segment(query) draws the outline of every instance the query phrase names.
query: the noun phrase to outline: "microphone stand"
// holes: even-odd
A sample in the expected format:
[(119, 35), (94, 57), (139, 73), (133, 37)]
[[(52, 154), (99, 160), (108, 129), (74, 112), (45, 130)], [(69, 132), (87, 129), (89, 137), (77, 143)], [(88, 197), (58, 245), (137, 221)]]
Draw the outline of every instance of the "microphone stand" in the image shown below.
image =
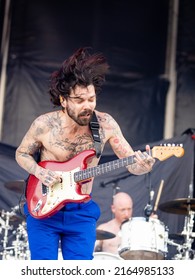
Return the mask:
[(109, 181), (105, 183), (103, 182), (100, 183), (100, 187), (104, 188), (105, 187), (110, 184), (112, 184), (113, 190), (113, 196), (120, 190), (120, 186), (119, 188), (118, 183), (120, 180), (128, 178), (130, 175), (131, 174), (127, 175), (126, 175), (122, 177), (112, 180)]
[(148, 186), (149, 193), (148, 198), (148, 202), (144, 209), (144, 213), (146, 218), (146, 221), (149, 221), (149, 217), (151, 216), (153, 209), (152, 200), (153, 202), (154, 191), (152, 190), (151, 181), (151, 173), (149, 172), (146, 176), (148, 177), (149, 181), (149, 188)]

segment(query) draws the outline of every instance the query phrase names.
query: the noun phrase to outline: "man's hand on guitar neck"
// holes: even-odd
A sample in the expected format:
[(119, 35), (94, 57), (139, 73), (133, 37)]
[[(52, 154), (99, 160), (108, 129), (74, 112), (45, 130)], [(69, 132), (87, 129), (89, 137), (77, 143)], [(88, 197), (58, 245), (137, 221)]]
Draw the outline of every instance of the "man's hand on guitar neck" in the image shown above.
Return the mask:
[(155, 163), (155, 159), (151, 156), (151, 152), (150, 147), (149, 145), (146, 145), (146, 150), (145, 152), (141, 152), (140, 150), (134, 152), (134, 158), (135, 164), (133, 164), (130, 166), (128, 166), (128, 170), (132, 173), (138, 175), (144, 174), (149, 172), (151, 171), (154, 164)]
[(62, 182), (62, 178), (57, 172), (53, 171), (50, 170), (39, 166), (38, 164), (36, 170), (35, 175), (45, 186), (50, 187), (57, 183), (61, 183)]

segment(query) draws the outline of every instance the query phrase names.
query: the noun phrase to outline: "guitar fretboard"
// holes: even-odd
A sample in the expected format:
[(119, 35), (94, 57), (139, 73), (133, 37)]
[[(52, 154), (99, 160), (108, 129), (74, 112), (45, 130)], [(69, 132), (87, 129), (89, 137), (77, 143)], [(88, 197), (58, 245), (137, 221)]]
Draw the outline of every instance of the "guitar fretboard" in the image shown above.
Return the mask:
[(115, 170), (119, 168), (125, 167), (134, 163), (134, 156), (131, 156), (126, 158), (114, 160), (110, 162), (104, 163), (97, 166), (88, 168), (74, 173), (74, 178), (75, 182), (77, 182), (89, 179), (89, 178), (99, 176)]

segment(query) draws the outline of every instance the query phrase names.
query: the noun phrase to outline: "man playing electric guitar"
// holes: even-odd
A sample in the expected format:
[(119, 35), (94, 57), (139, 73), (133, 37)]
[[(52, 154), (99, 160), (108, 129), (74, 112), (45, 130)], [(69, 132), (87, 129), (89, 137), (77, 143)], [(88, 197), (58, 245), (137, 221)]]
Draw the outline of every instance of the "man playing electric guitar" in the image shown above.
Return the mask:
[[(52, 74), (49, 90), (51, 102), (61, 109), (38, 116), (33, 122), (16, 151), (16, 162), (31, 175), (27, 187), (27, 202), (24, 207), (25, 209), (28, 237), (31, 259), (36, 260), (53, 260), (58, 259), (58, 248), (60, 242), (63, 259), (72, 260), (88, 260), (93, 259), (93, 252), (96, 239), (96, 223), (100, 215), (100, 208), (91, 198), (94, 173), (93, 167), (97, 167), (100, 158), (95, 155), (95, 146), (90, 125), (90, 121), (95, 111), (99, 124), (99, 130), (102, 152), (106, 142), (108, 142), (119, 159), (132, 157), (133, 161), (124, 164), (130, 172), (137, 175), (146, 173), (151, 171), (155, 161), (150, 152), (150, 147), (146, 145), (146, 152), (134, 151), (130, 145), (125, 139), (118, 124), (109, 114), (95, 110), (96, 106), (96, 96), (100, 91), (108, 69), (108, 65), (104, 57), (100, 54), (90, 54), (88, 49), (82, 48), (75, 52), (72, 56), (64, 61), (60, 69)], [(34, 159), (34, 154), (40, 150), (40, 161), (39, 165)], [(90, 168), (86, 177), (78, 171), (85, 168)]]

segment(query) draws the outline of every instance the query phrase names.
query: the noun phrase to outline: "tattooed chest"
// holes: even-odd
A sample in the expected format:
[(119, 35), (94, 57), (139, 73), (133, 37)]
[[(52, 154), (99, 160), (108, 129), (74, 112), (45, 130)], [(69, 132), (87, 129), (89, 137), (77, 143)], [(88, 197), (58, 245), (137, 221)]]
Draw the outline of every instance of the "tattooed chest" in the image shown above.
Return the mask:
[(77, 135), (76, 137), (64, 138), (61, 137), (51, 138), (47, 140), (42, 150), (42, 158), (49, 160), (49, 158), (55, 159), (61, 161), (65, 161), (70, 159), (76, 155), (77, 154), (85, 150), (92, 149), (94, 149), (94, 143), (91, 135), (87, 134), (83, 134), (85, 135)]

